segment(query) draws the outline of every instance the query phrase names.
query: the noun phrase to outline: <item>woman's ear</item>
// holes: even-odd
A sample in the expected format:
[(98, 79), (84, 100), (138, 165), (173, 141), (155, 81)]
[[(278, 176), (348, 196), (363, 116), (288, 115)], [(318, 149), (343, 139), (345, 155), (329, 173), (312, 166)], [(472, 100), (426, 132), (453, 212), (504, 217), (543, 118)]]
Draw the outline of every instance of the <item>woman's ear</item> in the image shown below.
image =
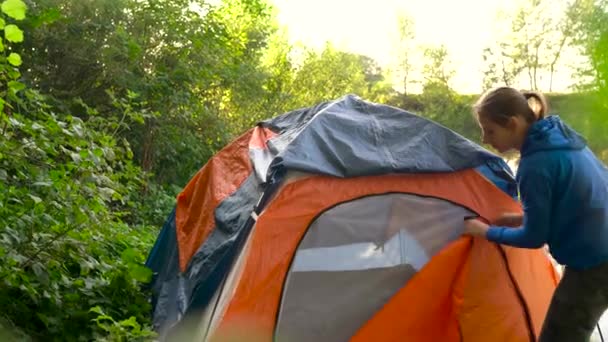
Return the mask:
[(506, 125), (507, 128), (512, 131), (517, 131), (521, 125), (522, 124), (521, 119), (522, 117), (518, 115), (514, 115), (509, 117), (507, 122)]

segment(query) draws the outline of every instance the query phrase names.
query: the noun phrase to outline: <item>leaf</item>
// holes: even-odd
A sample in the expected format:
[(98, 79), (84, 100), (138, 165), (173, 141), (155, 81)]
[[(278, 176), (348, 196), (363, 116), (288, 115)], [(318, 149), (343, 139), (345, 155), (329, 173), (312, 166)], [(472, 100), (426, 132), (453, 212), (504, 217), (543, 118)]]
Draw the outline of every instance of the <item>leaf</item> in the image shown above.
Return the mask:
[(23, 83), (16, 81), (9, 81), (8, 84), (9, 88), (15, 93), (16, 93), (25, 88), (25, 86)]
[(0, 29), (4, 29), (4, 28), (6, 25), (6, 23), (4, 19), (0, 18)]
[(9, 119), (10, 124), (15, 127), (20, 127), (18, 128), (25, 126), (22, 122), (12, 117)]
[(32, 129), (35, 130), (40, 130), (44, 129), (44, 126), (41, 125), (35, 122), (32, 125)]
[(19, 78), (21, 75), (19, 71), (17, 69), (13, 68), (8, 70), (8, 74), (10, 77), (10, 78), (14, 80)]
[(152, 276), (152, 271), (148, 268), (144, 266), (135, 264), (131, 264), (129, 268), (129, 274), (136, 280), (140, 282), (145, 283), (149, 282)]
[(32, 184), (33, 186), (42, 187), (48, 187), (52, 186), (53, 183), (51, 182), (36, 182)]
[(7, 58), (7, 60), (11, 65), (15, 66), (19, 66), (22, 64), (22, 60), (20, 55), (16, 53), (13, 52), (12, 54), (11, 52)]
[(38, 197), (30, 194), (29, 196), (35, 203), (36, 204), (41, 203), (39, 202), (43, 202), (41, 201), (43, 200)]
[(8, 15), (8, 16), (17, 20), (24, 20), (27, 7), (25, 3), (21, 0), (7, 0), (2, 3), (1, 8), (2, 12)]
[(56, 8), (50, 8), (52, 9), (48, 9), (39, 15), (32, 18), (32, 25), (34, 28), (38, 28), (40, 26), (44, 24), (51, 24), (61, 18), (61, 12)]
[(116, 192), (116, 191), (110, 188), (106, 187), (99, 187), (98, 189), (100, 196), (104, 198), (105, 200), (110, 201), (113, 197), (113, 196)]
[(124, 262), (129, 263), (137, 263), (138, 261), (138, 253), (135, 249), (129, 248), (130, 249), (125, 249), (121, 254), (121, 258)]
[(24, 38), (23, 32), (20, 28), (15, 25), (11, 24), (10, 24), (5, 27), (4, 32), (5, 30), (5, 37), (8, 41), (17, 43), (23, 41), (23, 36)]
[(135, 317), (133, 316), (130, 317), (130, 318), (126, 320), (120, 321), (119, 325), (125, 327), (130, 327), (134, 329), (139, 329), (140, 327), (140, 326), (137, 322)]
[(102, 156), (103, 158), (104, 152), (101, 148), (100, 148), (95, 148), (93, 151), (94, 155), (101, 158)]
[(89, 310), (89, 312), (96, 313), (99, 315), (105, 315), (105, 313), (103, 311), (100, 306), (96, 306), (94, 307)]
[(0, 180), (6, 181), (8, 177), (8, 175), (6, 171), (7, 170), (1, 169), (0, 170)]
[(47, 315), (37, 312), (36, 315), (44, 324), (48, 329), (49, 325), (49, 320), (47, 316)]
[(76, 134), (76, 135), (80, 137), (84, 136), (84, 132), (83, 127), (79, 124), (73, 124), (72, 129)]
[(37, 276), (41, 283), (46, 284), (50, 283), (49, 282), (49, 276), (44, 266), (38, 262), (37, 262), (32, 265), (32, 271), (33, 269), (35, 275)]
[(127, 97), (130, 99), (135, 99), (139, 97), (139, 94), (130, 90), (127, 90)]
[(82, 158), (81, 158), (80, 154), (73, 152), (69, 154), (71, 155), (70, 156), (74, 162), (79, 163), (77, 162), (81, 162)]
[(116, 157), (114, 151), (110, 148), (108, 148), (104, 147), (103, 150), (105, 156), (108, 161), (113, 161), (115, 158)]

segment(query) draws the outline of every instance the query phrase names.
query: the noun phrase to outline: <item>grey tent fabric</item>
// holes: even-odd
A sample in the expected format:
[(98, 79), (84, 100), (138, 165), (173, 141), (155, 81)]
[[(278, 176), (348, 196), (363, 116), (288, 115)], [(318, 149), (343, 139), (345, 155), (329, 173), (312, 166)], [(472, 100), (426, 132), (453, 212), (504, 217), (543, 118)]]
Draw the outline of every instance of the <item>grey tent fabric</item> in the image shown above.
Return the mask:
[(344, 177), (403, 172), (447, 172), (480, 166), (490, 159), (504, 165), (504, 161), (473, 142), (436, 123), (411, 113), (394, 107), (367, 102), (353, 95), (349, 95), (319, 107), (315, 113), (308, 111), (296, 111), (287, 116), (281, 117), (278, 123), (272, 120), (266, 122), (270, 127), (287, 126), (287, 122), (298, 123), (291, 129), (287, 129), (278, 137), (269, 142), (284, 146), (273, 166), (313, 173)]

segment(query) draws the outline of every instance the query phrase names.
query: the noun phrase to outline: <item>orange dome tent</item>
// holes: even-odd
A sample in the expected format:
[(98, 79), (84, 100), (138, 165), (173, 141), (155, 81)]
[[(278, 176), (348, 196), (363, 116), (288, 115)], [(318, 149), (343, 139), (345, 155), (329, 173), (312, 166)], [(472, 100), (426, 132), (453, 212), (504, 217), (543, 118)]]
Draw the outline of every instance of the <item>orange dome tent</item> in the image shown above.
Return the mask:
[(152, 283), (155, 326), (167, 340), (186, 321), (193, 322), (200, 341), (246, 340), (267, 341), (536, 341), (558, 277), (544, 251), (517, 249), (463, 236), (463, 218), (475, 215), (490, 222), (503, 212), (521, 210), (515, 200), (516, 188), (507, 165), (498, 157), (444, 127), (410, 113), (392, 107), (370, 103), (350, 95), (337, 100), (294, 111), (259, 124), (219, 152), (197, 174), (178, 197), (176, 208), (168, 219), (146, 264), (156, 272)]

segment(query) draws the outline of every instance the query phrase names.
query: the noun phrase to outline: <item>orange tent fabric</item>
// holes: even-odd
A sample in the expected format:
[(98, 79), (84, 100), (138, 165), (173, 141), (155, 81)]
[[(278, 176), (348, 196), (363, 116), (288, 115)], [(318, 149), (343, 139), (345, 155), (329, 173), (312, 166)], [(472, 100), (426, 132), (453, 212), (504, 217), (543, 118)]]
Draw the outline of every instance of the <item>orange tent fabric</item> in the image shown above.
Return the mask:
[(351, 341), (355, 342), (364, 341), (402, 341), (405, 337), (412, 341), (458, 341), (460, 337), (460, 331), (456, 312), (463, 301), (463, 294), (470, 265), (470, 261), (467, 256), (472, 246), (471, 239), (462, 238), (444, 249), (403, 288), (395, 295), (393, 299), (364, 326), (357, 333)]
[[(556, 283), (553, 275), (547, 276), (551, 270), (549, 260), (537, 251), (507, 249), (504, 258), (496, 246), (486, 241), (477, 241), (471, 245), (467, 238), (462, 238), (434, 258), (371, 320), (353, 337), (354, 341), (372, 340), (399, 340), (405, 336), (412, 336), (413, 340), (426, 334), (448, 341), (466, 337), (466, 341), (495, 340), (486, 338), (492, 336), (507, 341), (528, 341), (530, 336), (522, 305), (528, 306), (533, 326), (533, 335), (537, 334), (549, 301), (550, 294)], [(388, 175), (342, 179), (322, 176), (311, 177), (286, 185), (260, 217), (251, 238), (251, 247), (245, 261), (244, 268), (215, 336), (221, 336), (226, 332), (245, 326), (254, 327), (259, 337), (267, 341), (272, 340), (284, 280), (297, 246), (307, 228), (318, 214), (339, 203), (370, 195), (394, 192), (409, 193), (445, 199), (470, 209), (491, 222), (502, 212), (519, 210), (518, 204), (473, 169), (443, 174)], [(524, 275), (530, 271), (546, 273), (530, 279)], [(408, 309), (401, 305), (403, 298), (408, 298)], [(510, 275), (505, 266), (508, 262), (512, 269)], [(517, 282), (518, 290), (513, 289), (513, 281)], [(518, 298), (521, 291), (523, 303)], [(486, 198), (494, 198), (490, 204)]]
[(250, 173), (252, 168), (249, 156), (249, 148), (265, 148), (267, 141), (276, 135), (272, 131), (259, 127), (255, 127), (238, 138), (215, 155), (206, 164), (192, 179), (177, 197), (176, 216), (176, 230), (179, 249), (179, 263), (181, 271), (185, 271), (188, 263), (200, 245), (208, 236), (214, 227), (215, 222), (213, 209), (223, 200), (237, 190)]

